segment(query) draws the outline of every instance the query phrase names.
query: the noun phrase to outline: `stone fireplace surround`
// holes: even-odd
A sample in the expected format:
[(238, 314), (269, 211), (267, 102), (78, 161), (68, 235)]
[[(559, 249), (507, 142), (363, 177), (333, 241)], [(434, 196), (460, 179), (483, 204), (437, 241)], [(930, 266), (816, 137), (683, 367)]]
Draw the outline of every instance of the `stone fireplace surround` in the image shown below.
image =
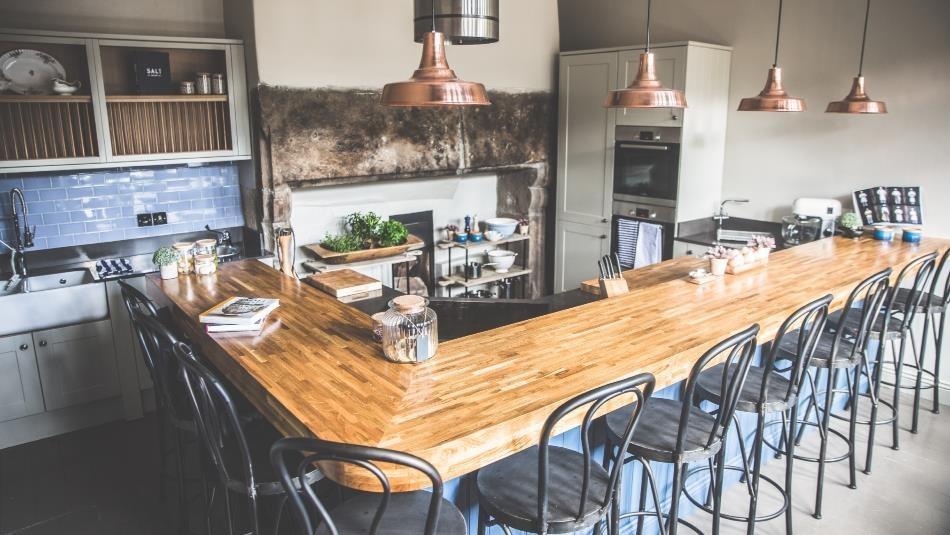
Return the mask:
[(311, 89), (259, 86), (256, 104), (258, 108), (262, 223), (265, 236), (271, 236), (274, 228), (289, 226), (293, 207), (292, 191), (327, 186), (398, 180), (493, 173), (498, 175), (496, 216), (503, 217), (528, 217), (531, 223), (531, 243), (527, 263), (533, 270), (529, 282), (529, 296), (544, 294), (545, 235), (547, 231), (550, 178), (556, 120), (554, 96), (546, 92), (490, 92), (491, 106), (480, 108), (389, 108), (379, 105), (379, 91), (355, 89)]

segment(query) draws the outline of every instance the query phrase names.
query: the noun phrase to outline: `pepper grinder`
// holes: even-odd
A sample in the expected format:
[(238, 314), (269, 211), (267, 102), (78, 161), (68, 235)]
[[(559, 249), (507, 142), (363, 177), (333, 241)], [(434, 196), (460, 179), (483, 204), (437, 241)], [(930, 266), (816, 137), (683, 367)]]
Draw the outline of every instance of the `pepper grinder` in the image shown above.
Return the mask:
[(478, 215), (474, 214), (472, 218), (470, 233), (470, 241), (475, 242), (481, 241), (482, 237), (479, 226), (478, 221)]
[(472, 227), (471, 223), (472, 219), (470, 216), (466, 215), (464, 219), (465, 222), (464, 227), (464, 231), (466, 235), (470, 235), (472, 232)]

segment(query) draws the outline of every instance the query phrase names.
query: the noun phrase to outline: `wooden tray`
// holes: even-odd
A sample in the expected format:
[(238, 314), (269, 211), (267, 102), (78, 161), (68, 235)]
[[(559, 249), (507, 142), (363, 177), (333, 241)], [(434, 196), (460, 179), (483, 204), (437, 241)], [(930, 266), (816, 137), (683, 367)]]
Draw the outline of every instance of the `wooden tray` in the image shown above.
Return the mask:
[(424, 241), (414, 235), (410, 234), (407, 239), (406, 243), (397, 246), (368, 249), (343, 253), (334, 252), (324, 248), (319, 244), (315, 244), (305, 245), (304, 248), (309, 250), (316, 254), (321, 260), (328, 264), (341, 264), (358, 262), (394, 256), (401, 254), (413, 249), (421, 248), (424, 244)]
[(735, 268), (731, 266), (727, 266), (726, 273), (736, 275), (752, 270), (760, 268), (768, 264), (768, 260), (758, 260), (751, 263), (747, 263), (742, 265)]

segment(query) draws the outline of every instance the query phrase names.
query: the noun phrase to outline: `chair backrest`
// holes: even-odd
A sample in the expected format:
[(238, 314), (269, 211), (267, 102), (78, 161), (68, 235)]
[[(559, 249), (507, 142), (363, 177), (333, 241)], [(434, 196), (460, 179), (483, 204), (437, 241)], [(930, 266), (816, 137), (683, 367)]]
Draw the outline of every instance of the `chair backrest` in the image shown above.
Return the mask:
[[(590, 390), (571, 399), (559, 406), (547, 419), (542, 430), (539, 443), (538, 486), (538, 520), (537, 533), (548, 533), (548, 481), (550, 440), (558, 423), (569, 414), (583, 407), (587, 407), (580, 429), (583, 461), (583, 475), (580, 496), (575, 520), (579, 520), (591, 512), (585, 510), (591, 479), (592, 452), (589, 439), (591, 424), (598, 412), (605, 404), (618, 397), (632, 394), (635, 398), (635, 407), (627, 423), (621, 443), (616, 444), (621, 452), (627, 451), (642, 410), (655, 389), (655, 379), (652, 374), (644, 373)], [(623, 465), (622, 456), (614, 461), (610, 473), (601, 511), (606, 510), (612, 502)]]
[[(834, 360), (855, 360), (858, 354), (866, 350), (868, 345), (875, 322), (882, 310), (889, 292), (892, 268), (887, 268), (861, 281), (851, 292), (845, 304), (832, 340), (829, 359)], [(852, 317), (857, 317), (857, 332), (847, 328)], [(845, 353), (840, 350), (847, 341), (851, 350)]]
[[(789, 360), (786, 353), (781, 350), (783, 343), (787, 348), (790, 340), (795, 342), (795, 350), (787, 369), (781, 370), (789, 372), (788, 385), (783, 401), (790, 402), (793, 396), (797, 396), (806, 377), (805, 373), (813, 356), (826, 324), (833, 296), (829, 294), (803, 306), (791, 314), (780, 327), (772, 343), (763, 365), (767, 372), (776, 368), (779, 360)], [(772, 373), (764, 373), (759, 396), (759, 400), (766, 400), (772, 377)]]
[[(918, 307), (923, 303), (923, 298), (926, 291), (932, 287), (931, 280), (935, 270), (937, 253), (933, 252), (917, 258), (906, 265), (899, 273), (896, 281), (892, 287), (884, 312), (885, 318), (883, 329), (887, 330), (889, 317), (900, 307), (904, 312), (901, 317), (901, 330), (909, 329), (916, 315)], [(898, 302), (899, 290), (903, 284), (913, 273), (913, 280), (903, 304)]]
[(420, 458), (403, 452), (357, 445), (331, 442), (313, 438), (283, 438), (274, 443), (270, 450), (270, 458), (304, 533), (312, 535), (322, 524), (331, 535), (338, 535), (338, 530), (331, 518), (327, 509), (309, 485), (296, 483), (305, 481), (307, 473), (313, 470), (314, 463), (328, 461), (349, 464), (364, 469), (379, 481), (382, 492), (368, 535), (375, 535), (380, 528), (381, 521), (389, 503), (392, 491), (388, 477), (376, 463), (387, 463), (408, 467), (424, 474), (430, 481), (432, 490), (426, 520), (424, 535), (434, 535), (437, 525), (442, 502), (443, 484), (440, 474), (431, 464)]
[[(941, 305), (945, 307), (950, 303), (950, 247), (943, 252), (939, 265), (934, 274), (929, 294), (924, 304), (925, 307), (936, 306)], [(935, 297), (942, 297), (942, 301), (938, 302), (932, 302)], [(942, 292), (940, 282), (943, 281)]]
[[(145, 336), (146, 334), (141, 323), (136, 320), (136, 312), (153, 317), (158, 317), (158, 312), (157, 308), (151, 300), (142, 292), (124, 280), (118, 281), (122, 298), (131, 321), (135, 335), (139, 342), (149, 372), (154, 376), (156, 367), (155, 363), (155, 359), (161, 357), (158, 355), (153, 355), (150, 351), (151, 347), (147, 343)], [(152, 377), (154, 383), (156, 377)]]
[(729, 428), (754, 356), (759, 325), (755, 324), (748, 328), (723, 340), (704, 353), (694, 365), (687, 380), (683, 393), (683, 406), (680, 417), (674, 454), (679, 455), (685, 451), (687, 434), (692, 407), (697, 404), (696, 387), (699, 377), (703, 371), (715, 365), (719, 361), (723, 362), (720, 387), (721, 401), (712, 427), (705, 443), (707, 447), (724, 437)]

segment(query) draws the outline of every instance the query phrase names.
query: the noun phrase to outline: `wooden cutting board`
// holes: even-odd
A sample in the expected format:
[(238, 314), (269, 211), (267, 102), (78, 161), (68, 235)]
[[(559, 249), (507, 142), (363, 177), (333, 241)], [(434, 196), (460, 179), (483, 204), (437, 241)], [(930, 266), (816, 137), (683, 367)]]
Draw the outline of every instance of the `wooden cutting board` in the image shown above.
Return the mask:
[(311, 275), (305, 279), (307, 283), (337, 298), (341, 298), (349, 296), (381, 290), (382, 282), (350, 269), (340, 269)]

